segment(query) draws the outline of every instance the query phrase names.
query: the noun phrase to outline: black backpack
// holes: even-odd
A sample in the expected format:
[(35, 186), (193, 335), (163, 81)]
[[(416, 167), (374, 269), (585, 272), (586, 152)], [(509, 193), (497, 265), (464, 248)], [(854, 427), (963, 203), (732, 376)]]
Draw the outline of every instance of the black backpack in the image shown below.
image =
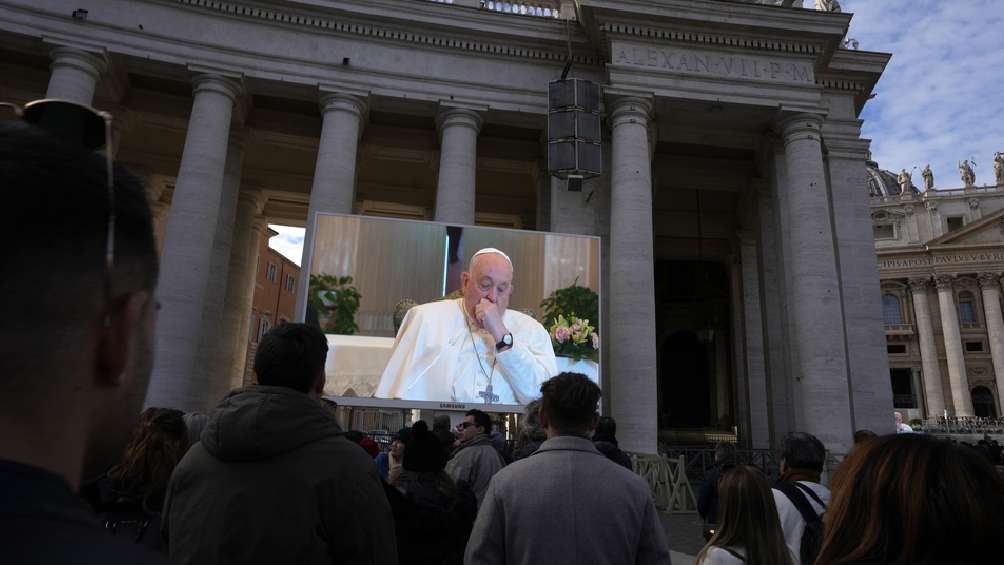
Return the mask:
[(810, 497), (825, 510), (826, 506), (816, 493), (804, 485), (794, 482), (778, 481), (775, 488), (784, 493), (800, 513), (806, 524), (801, 537), (800, 554), (800, 562), (807, 565), (815, 562), (821, 548), (823, 537), (823, 528), (822, 517), (816, 513), (806, 496)]

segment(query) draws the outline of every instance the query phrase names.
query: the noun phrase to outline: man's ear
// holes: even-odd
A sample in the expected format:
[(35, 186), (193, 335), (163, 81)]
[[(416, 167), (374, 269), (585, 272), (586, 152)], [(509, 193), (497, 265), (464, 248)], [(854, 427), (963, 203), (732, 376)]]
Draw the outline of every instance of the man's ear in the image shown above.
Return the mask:
[(538, 411), (538, 420), (541, 428), (546, 429), (550, 426), (550, 417), (541, 405)]
[(121, 387), (128, 377), (128, 370), (132, 363), (138, 341), (141, 337), (142, 327), (145, 312), (150, 299), (149, 292), (136, 292), (130, 294), (109, 313), (99, 347), (97, 362), (97, 386)]
[(598, 412), (594, 412), (594, 413), (590, 421), (589, 429), (590, 431), (594, 431), (597, 427), (600, 416)]
[(326, 375), (323, 367), (319, 372), (319, 373), (314, 385), (313, 392), (319, 397), (323, 395), (324, 390), (326, 383)]

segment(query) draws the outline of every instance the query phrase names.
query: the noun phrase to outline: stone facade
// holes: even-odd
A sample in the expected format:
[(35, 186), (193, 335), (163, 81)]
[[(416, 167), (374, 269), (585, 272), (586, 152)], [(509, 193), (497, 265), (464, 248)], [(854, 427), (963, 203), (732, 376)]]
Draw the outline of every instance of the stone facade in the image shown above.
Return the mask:
[(1001, 402), (1004, 391), (1004, 320), (1001, 313), (1000, 278), (1004, 272), (1004, 185), (918, 191), (915, 186), (905, 192), (892, 181), (897, 176), (871, 163), (868, 171), (874, 239), (882, 285), (882, 307), (895, 407), (911, 418), (922, 419), (946, 415), (971, 416), (1001, 416)]
[[(853, 429), (891, 430), (892, 401), (881, 334), (880, 292), (862, 179), (868, 146), (858, 117), (890, 56), (841, 48), (851, 15), (802, 9), (802, 2), (733, 2), (722, 0), (591, 0), (518, 3), (519, 15), (500, 2), (395, 0), (260, 3), (242, 0), (108, 0), (84, 9), (69, 0), (4, 0), (0, 12), (0, 97), (21, 103), (48, 93), (105, 108), (116, 116), (117, 158), (148, 178), (163, 239), (162, 302), (156, 365), (148, 403), (196, 410), (213, 404), (235, 376), (214, 369), (240, 360), (252, 293), (253, 252), (261, 242), (264, 221), (310, 228), (315, 212), (350, 212), (598, 235), (602, 238), (604, 409), (616, 418), (625, 450), (655, 453), (663, 420), (670, 428), (692, 404), (700, 405), (697, 424), (712, 422), (747, 445), (769, 448), (787, 431), (802, 430), (818, 434), (838, 455), (850, 448)], [(604, 109), (604, 173), (574, 193), (546, 174), (546, 84), (559, 76), (567, 58), (575, 76), (602, 84)], [(673, 392), (696, 384), (701, 396), (691, 401)], [(202, 349), (208, 338), (223, 335), (226, 343), (210, 352)], [(685, 288), (678, 288), (680, 271), (694, 275)]]

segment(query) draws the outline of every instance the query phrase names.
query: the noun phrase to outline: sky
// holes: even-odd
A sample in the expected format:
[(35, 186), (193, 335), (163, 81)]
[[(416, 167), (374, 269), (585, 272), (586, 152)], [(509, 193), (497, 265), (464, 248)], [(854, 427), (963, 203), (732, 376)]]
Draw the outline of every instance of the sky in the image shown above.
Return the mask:
[[(872, 156), (881, 168), (897, 172), (901, 169), (913, 170), (915, 185), (922, 186), (921, 170), (926, 163), (932, 167), (936, 188), (962, 188), (957, 165), (962, 158), (972, 160), (978, 185), (993, 184), (993, 153), (1004, 152), (1004, 0), (841, 0), (843, 11), (854, 14), (847, 37), (858, 40), (860, 50), (893, 53), (892, 58), (861, 116), (864, 121), (862, 136), (871, 140)], [(269, 245), (296, 263), (300, 262), (304, 233), (303, 228), (270, 225), (281, 234), (271, 239)], [(805, 6), (811, 6), (813, 0), (805, 0)]]
[(935, 188), (962, 188), (957, 163), (963, 159), (975, 160), (976, 185), (993, 184), (993, 156), (996, 151), (1004, 152), (1004, 0), (841, 0), (843, 11), (854, 14), (847, 37), (858, 40), (860, 50), (892, 53), (892, 58), (873, 92), (877, 95), (867, 103), (861, 117), (864, 121), (862, 136), (870, 139), (873, 158), (881, 168), (897, 172), (903, 168), (913, 171), (913, 184), (922, 186), (921, 170), (928, 162), (933, 170)]

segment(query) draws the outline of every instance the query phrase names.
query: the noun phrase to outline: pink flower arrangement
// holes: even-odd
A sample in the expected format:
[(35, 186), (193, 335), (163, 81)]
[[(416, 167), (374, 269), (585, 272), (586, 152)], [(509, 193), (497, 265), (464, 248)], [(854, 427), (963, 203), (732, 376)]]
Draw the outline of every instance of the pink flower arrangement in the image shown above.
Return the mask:
[(599, 338), (595, 328), (591, 326), (588, 319), (579, 319), (573, 314), (566, 319), (563, 315), (559, 315), (550, 328), (550, 334), (552, 338), (552, 344), (557, 355), (571, 357), (578, 360), (584, 357), (596, 360), (599, 347)]

